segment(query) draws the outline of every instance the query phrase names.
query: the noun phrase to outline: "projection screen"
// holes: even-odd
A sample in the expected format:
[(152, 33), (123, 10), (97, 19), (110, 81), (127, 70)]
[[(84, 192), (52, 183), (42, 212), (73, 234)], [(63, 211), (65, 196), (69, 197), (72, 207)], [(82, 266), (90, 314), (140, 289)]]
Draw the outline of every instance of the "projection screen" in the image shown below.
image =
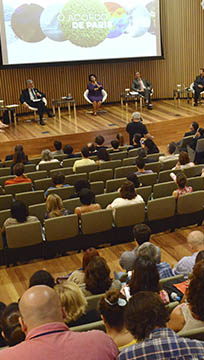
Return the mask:
[(158, 57), (162, 56), (161, 49), (160, 18), (160, 8), (159, 0), (115, 0), (111, 1), (101, 0), (35, 0), (28, 2), (21, 0), (0, 0), (1, 49), (3, 65), (31, 64), (65, 62), (90, 61), (116, 59)]

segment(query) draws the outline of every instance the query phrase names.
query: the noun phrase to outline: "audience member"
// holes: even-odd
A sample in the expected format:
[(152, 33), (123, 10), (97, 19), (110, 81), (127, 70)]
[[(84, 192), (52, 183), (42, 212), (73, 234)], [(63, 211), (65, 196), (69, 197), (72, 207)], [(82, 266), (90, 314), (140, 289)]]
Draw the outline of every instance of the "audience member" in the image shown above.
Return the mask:
[(204, 260), (204, 250), (203, 250), (199, 251), (199, 252), (196, 257), (195, 262), (196, 265), (199, 261)]
[(95, 161), (90, 159), (89, 158), (89, 150), (87, 146), (85, 148), (84, 146), (81, 150), (82, 159), (78, 160), (76, 160), (73, 166), (73, 172), (76, 172), (76, 168), (82, 166), (86, 165), (95, 164)]
[(90, 261), (85, 270), (85, 284), (81, 284), (80, 287), (82, 290), (85, 296), (89, 296), (99, 294), (101, 294), (110, 289), (115, 288), (119, 290), (121, 289), (121, 282), (118, 280), (112, 280), (110, 276), (110, 269), (107, 264), (104, 258), (99, 256), (96, 256)]
[(10, 304), (4, 309), (1, 319), (2, 334), (8, 345), (10, 347), (14, 346), (20, 343), (25, 340), (25, 335), (23, 331), (21, 330), (21, 326), (19, 322), (20, 312), (18, 307), (18, 303), (14, 302)]
[(127, 303), (127, 301), (124, 295), (122, 295), (120, 291), (116, 289), (111, 289), (113, 290), (108, 290), (99, 302), (98, 306), (101, 317), (105, 324), (106, 332), (113, 340), (117, 346), (121, 351), (124, 347), (132, 346), (136, 341), (128, 330), (126, 329), (124, 321), (124, 314)]
[(167, 161), (174, 160), (178, 160), (179, 154), (176, 154), (177, 147), (175, 142), (170, 142), (172, 143), (169, 143), (167, 147), (167, 151), (168, 155), (162, 156), (159, 157), (159, 162), (160, 160), (161, 164), (163, 164)]
[[(17, 145), (16, 145), (14, 149), (14, 153), (9, 155), (6, 155), (5, 160), (6, 161), (13, 160), (15, 156), (15, 158), (17, 158), (16, 153), (21, 153), (25, 154), (24, 151), (23, 145), (19, 144)], [(29, 156), (25, 155), (25, 161), (28, 162), (28, 157)]]
[(104, 144), (105, 140), (103, 136), (101, 135), (99, 135), (95, 137), (96, 148), (96, 152), (97, 151), (103, 148), (107, 149), (106, 148), (108, 147), (104, 146)]
[(151, 291), (155, 293), (158, 293), (160, 297), (165, 304), (169, 303), (169, 298), (168, 294), (165, 290), (161, 290), (160, 288), (159, 279), (160, 278), (158, 270), (154, 260), (153, 262), (148, 256), (137, 256), (134, 266), (134, 270), (132, 274), (132, 277), (129, 283), (130, 293), (131, 296), (141, 291)]
[(2, 331), (1, 320), (2, 314), (4, 310), (6, 307), (6, 305), (2, 302), (0, 302), (0, 348), (7, 346), (7, 344), (3, 336), (2, 335)]
[(179, 155), (179, 157), (178, 161), (176, 165), (172, 170), (179, 169), (184, 170), (182, 169), (188, 168), (194, 166), (194, 163), (190, 161), (189, 157), (187, 152), (183, 151), (181, 151)]
[(65, 316), (66, 316), (64, 320), (67, 325), (72, 326), (76, 326), (80, 324), (78, 323), (77, 325), (77, 320), (81, 318), (85, 313), (85, 312), (87, 305), (87, 301), (82, 291), (76, 283), (69, 281), (65, 281), (61, 284), (55, 285), (55, 289), (60, 298), (61, 302), (61, 305), (65, 312)]
[(187, 302), (185, 302), (179, 305), (172, 311), (168, 325), (168, 327), (177, 332), (181, 330), (183, 331), (187, 331), (202, 327), (204, 326), (204, 280), (203, 282), (204, 276), (204, 260), (202, 260), (196, 264), (193, 269), (193, 272), (191, 276), (190, 284), (185, 293)]
[(52, 155), (63, 155), (64, 153), (62, 147), (62, 142), (58, 140), (56, 140), (55, 139), (54, 144), (55, 151), (52, 152)]
[[(7, 218), (4, 222), (2, 229), (3, 234), (4, 233), (7, 227), (13, 225), (20, 224), (18, 223), (32, 222), (39, 221), (37, 217), (35, 216), (29, 216), (29, 213), (27, 205), (26, 205), (21, 201), (16, 201), (12, 203), (11, 208), (11, 217)], [(28, 241), (29, 243), (29, 238)]]
[(138, 247), (144, 243), (148, 242), (150, 239), (151, 234), (151, 230), (149, 226), (145, 224), (138, 224), (133, 227), (133, 235), (135, 243), (135, 248), (131, 251), (127, 251), (123, 252), (120, 258), (119, 262), (121, 267), (127, 271), (131, 271), (134, 269), (134, 265), (137, 255), (137, 253)]
[(24, 174), (24, 164), (22, 163), (16, 163), (16, 165), (14, 167), (14, 173), (16, 177), (5, 181), (5, 186), (14, 184), (25, 183), (32, 183), (32, 180)]
[(202, 128), (198, 128), (198, 129), (195, 135), (194, 136), (194, 137), (190, 145), (190, 146), (194, 151), (196, 148), (196, 147), (198, 140), (203, 139), (204, 137), (204, 129)]
[[(18, 163), (28, 164), (29, 163), (27, 155), (25, 155), (23, 148), (20, 147), (22, 147), (22, 145), (18, 145), (20, 146), (16, 148), (19, 150), (15, 151), (15, 152), (13, 156), (13, 163), (11, 165), (11, 175), (13, 175), (14, 166)], [(19, 149), (23, 149), (21, 150)]]
[(77, 270), (73, 271), (68, 278), (68, 280), (76, 283), (77, 284), (81, 284), (85, 283), (85, 274), (86, 268), (91, 260), (96, 256), (100, 256), (99, 255), (98, 251), (94, 248), (90, 248), (86, 250), (85, 250), (83, 254), (82, 264), (82, 268)]
[(40, 285), (46, 285), (52, 288), (54, 288), (55, 284), (55, 281), (53, 277), (48, 271), (42, 270), (38, 270), (30, 277), (29, 284), (29, 288), (33, 286)]
[(20, 299), (19, 306), (21, 315), (20, 318), (21, 327), (26, 336), (25, 341), (12, 348), (10, 348), (0, 351), (0, 360), (18, 360), (23, 358), (31, 360), (37, 359), (42, 360), (46, 359), (53, 360), (59, 359), (64, 360), (71, 356), (71, 360), (80, 360), (86, 353), (86, 359), (109, 360), (115, 360), (118, 353), (116, 346), (110, 337), (103, 332), (99, 331), (80, 332), (73, 332), (64, 324), (63, 315), (60, 299), (55, 290), (41, 284), (40, 286), (35, 286), (27, 290)]
[(174, 266), (173, 271), (172, 269), (174, 275), (184, 274), (186, 278), (188, 278), (188, 274), (191, 273), (193, 268), (195, 264), (195, 260), (198, 254), (201, 250), (204, 250), (204, 234), (200, 231), (195, 230), (197, 231), (193, 231), (188, 235), (187, 239), (187, 243), (193, 254), (190, 256), (185, 256)]
[(47, 189), (45, 193), (45, 197), (49, 196), (48, 195), (48, 190), (53, 189), (68, 187), (70, 187), (70, 185), (69, 184), (65, 184), (65, 175), (59, 172), (58, 172), (56, 173), (52, 176), (52, 178), (53, 186), (51, 186)]
[(74, 211), (74, 213), (78, 215), (80, 218), (82, 213), (92, 212), (93, 211), (100, 210), (101, 208), (100, 204), (95, 203), (95, 197), (94, 193), (90, 190), (86, 188), (83, 188), (80, 192), (80, 201), (82, 205), (80, 207), (76, 207)]
[(111, 153), (120, 152), (121, 151), (119, 147), (120, 145), (118, 140), (112, 140), (111, 143), (112, 149), (108, 152)]
[(173, 191), (172, 195), (177, 199), (182, 195), (184, 195), (188, 193), (191, 193), (193, 190), (191, 186), (186, 186), (187, 180), (186, 176), (182, 173), (180, 173), (176, 175), (174, 173), (174, 178), (172, 174), (172, 177), (175, 181), (178, 187), (178, 189)]
[(47, 211), (45, 215), (45, 219), (52, 218), (52, 217), (65, 216), (70, 214), (70, 211), (64, 208), (63, 203), (63, 202), (60, 196), (56, 194), (49, 194), (46, 200), (46, 209)]
[(147, 291), (136, 293), (129, 301), (125, 313), (125, 319), (126, 327), (138, 342), (130, 347), (123, 350), (118, 356), (118, 360), (145, 360), (149, 359), (160, 360), (171, 360), (176, 358), (181, 360), (188, 359), (202, 359), (204, 351), (204, 342), (183, 338), (178, 336), (170, 329), (166, 328), (166, 324), (169, 319), (169, 312), (157, 294)]
[(40, 164), (53, 163), (59, 163), (59, 160), (54, 158), (53, 159), (53, 155), (49, 149), (46, 149), (42, 151), (41, 156), (41, 160), (36, 166), (36, 170), (39, 170), (39, 166)]
[(76, 198), (80, 196), (80, 191), (85, 188), (90, 189), (90, 184), (88, 180), (77, 180), (74, 185), (75, 189), (75, 193), (70, 196), (70, 198)]
[(73, 148), (72, 146), (67, 144), (66, 146), (65, 144), (63, 151), (66, 156), (67, 154), (67, 159), (72, 158), (80, 158), (81, 156), (81, 154), (73, 154)]
[(110, 161), (110, 157), (109, 154), (105, 148), (101, 148), (103, 149), (99, 149), (97, 153), (98, 160), (95, 162), (98, 164), (105, 163), (103, 162)]
[(190, 131), (186, 132), (184, 135), (184, 137), (195, 135), (199, 127), (199, 124), (196, 122), (192, 122), (190, 126)]
[(145, 166), (146, 162), (144, 158), (139, 157), (139, 158), (136, 159), (136, 166), (137, 170), (135, 174), (138, 176), (139, 175), (143, 175), (152, 173), (154, 172), (150, 169), (147, 169), (146, 171)]
[(151, 261), (155, 262), (157, 269), (159, 273), (160, 279), (165, 278), (172, 277), (173, 275), (171, 267), (167, 262), (161, 262), (161, 250), (158, 246), (154, 245), (149, 242), (145, 242), (138, 247), (137, 252), (137, 256), (147, 256)]
[[(143, 144), (142, 144), (147, 152), (148, 155), (151, 154), (159, 153), (159, 150), (157, 146), (153, 141), (152, 139), (148, 138), (149, 139), (145, 139)], [(142, 143), (142, 140), (141, 141)]]
[(141, 134), (141, 137), (147, 137), (152, 138), (152, 137), (148, 132), (147, 128), (146, 127), (141, 121), (141, 116), (139, 112), (134, 112), (131, 117), (131, 119), (127, 126), (126, 127), (126, 131), (128, 132), (129, 136), (129, 141), (130, 145), (133, 145), (133, 140), (134, 134)]
[(121, 185), (120, 192), (120, 196), (122, 197), (119, 197), (113, 200), (113, 202), (107, 206), (107, 209), (113, 209), (113, 216), (115, 216), (115, 209), (122, 206), (130, 205), (135, 204), (144, 203), (144, 201), (142, 197), (136, 192), (133, 182), (127, 180)]
[(119, 142), (119, 146), (124, 146), (124, 137), (122, 133), (118, 133), (116, 136), (116, 138)]
[(127, 176), (127, 180), (132, 182), (134, 184), (135, 188), (137, 188), (141, 186), (141, 183), (140, 183), (138, 178), (136, 174), (134, 173), (129, 173)]
[(96, 148), (94, 144), (94, 143), (89, 142), (87, 145), (89, 152), (89, 156), (91, 157), (92, 156), (96, 156)]

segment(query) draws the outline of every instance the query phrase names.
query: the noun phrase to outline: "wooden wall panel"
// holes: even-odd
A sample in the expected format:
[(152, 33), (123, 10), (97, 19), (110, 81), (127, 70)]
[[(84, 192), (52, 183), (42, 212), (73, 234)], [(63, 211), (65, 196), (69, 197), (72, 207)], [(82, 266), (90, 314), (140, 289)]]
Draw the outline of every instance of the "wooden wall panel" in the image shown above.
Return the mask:
[(84, 104), (83, 92), (87, 85), (87, 78), (89, 73), (96, 73), (106, 89), (108, 93), (108, 102), (119, 101), (120, 93), (125, 88), (130, 86), (133, 76), (135, 70), (140, 70), (144, 77), (151, 80), (155, 91), (154, 94), (155, 98), (168, 98), (172, 97), (172, 90), (178, 83), (188, 85), (192, 82), (199, 70), (199, 66), (204, 66), (204, 12), (201, 8), (200, 4), (200, 0), (161, 0), (161, 7), (162, 29), (164, 53), (165, 59), (163, 60), (140, 61), (117, 63), (89, 64), (54, 66), (14, 69), (6, 69), (0, 70), (0, 98), (2, 98), (8, 103), (14, 103), (18, 102), (20, 92), (24, 85), (26, 79), (32, 78), (39, 89), (43, 90), (46, 94), (50, 105), (51, 99), (57, 97), (64, 96), (71, 92), (76, 100), (77, 104)]

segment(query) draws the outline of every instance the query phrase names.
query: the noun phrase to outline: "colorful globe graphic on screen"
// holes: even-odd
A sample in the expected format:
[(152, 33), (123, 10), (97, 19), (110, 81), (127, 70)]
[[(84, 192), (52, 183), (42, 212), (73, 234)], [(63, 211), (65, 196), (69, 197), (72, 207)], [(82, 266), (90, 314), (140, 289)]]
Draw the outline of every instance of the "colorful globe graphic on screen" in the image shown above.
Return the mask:
[(107, 37), (109, 38), (113, 38), (118, 37), (123, 34), (128, 25), (129, 21), (128, 20), (128, 16), (124, 8), (119, 5), (119, 4), (112, 2), (105, 2), (105, 5), (110, 13), (111, 16), (112, 28)]

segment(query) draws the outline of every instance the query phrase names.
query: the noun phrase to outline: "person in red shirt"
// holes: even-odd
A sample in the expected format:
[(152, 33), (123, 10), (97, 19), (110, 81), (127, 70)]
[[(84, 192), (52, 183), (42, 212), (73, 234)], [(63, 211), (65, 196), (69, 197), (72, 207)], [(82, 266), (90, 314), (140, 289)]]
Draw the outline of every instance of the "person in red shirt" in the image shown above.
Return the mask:
[(14, 167), (14, 174), (17, 176), (14, 178), (10, 179), (6, 181), (5, 182), (5, 186), (14, 184), (23, 183), (28, 183), (26, 182), (32, 183), (32, 180), (25, 175), (24, 172), (24, 164), (22, 163), (17, 163)]

